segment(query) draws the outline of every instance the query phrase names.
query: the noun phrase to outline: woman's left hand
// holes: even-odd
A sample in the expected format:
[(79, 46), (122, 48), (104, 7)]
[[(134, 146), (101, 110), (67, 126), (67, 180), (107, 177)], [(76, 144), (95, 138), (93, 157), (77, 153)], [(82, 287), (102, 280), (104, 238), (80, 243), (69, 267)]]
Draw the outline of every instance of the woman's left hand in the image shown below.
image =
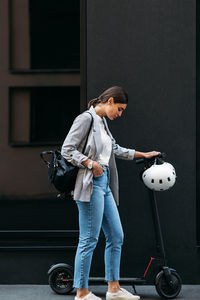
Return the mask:
[(161, 152), (153, 151), (149, 152), (144, 152), (143, 155), (144, 158), (150, 158), (154, 156), (156, 156), (160, 154), (161, 154)]

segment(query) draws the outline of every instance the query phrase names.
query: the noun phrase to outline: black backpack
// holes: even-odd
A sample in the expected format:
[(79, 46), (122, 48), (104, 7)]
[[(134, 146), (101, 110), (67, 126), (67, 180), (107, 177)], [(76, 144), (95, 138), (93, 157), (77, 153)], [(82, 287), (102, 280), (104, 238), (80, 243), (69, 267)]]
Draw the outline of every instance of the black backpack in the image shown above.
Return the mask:
[[(75, 184), (77, 175), (79, 169), (78, 167), (73, 165), (69, 162), (61, 155), (61, 151), (59, 150), (52, 151), (44, 151), (39, 155), (48, 167), (48, 178), (50, 183), (53, 184), (56, 189), (61, 193), (70, 194), (74, 189)], [(91, 114), (90, 114), (92, 118), (92, 121), (89, 129), (84, 147), (82, 153), (84, 153), (87, 144), (89, 133), (90, 133), (93, 122), (93, 118)], [(44, 155), (51, 155), (51, 160), (49, 161), (44, 158)]]

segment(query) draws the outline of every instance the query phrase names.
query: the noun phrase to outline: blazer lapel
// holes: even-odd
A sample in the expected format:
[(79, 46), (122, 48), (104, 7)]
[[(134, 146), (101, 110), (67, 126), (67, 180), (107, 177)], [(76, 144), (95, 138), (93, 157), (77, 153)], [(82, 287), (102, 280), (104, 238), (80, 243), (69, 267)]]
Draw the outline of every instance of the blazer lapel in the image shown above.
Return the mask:
[(102, 147), (103, 147), (102, 143), (100, 130), (99, 121), (96, 115), (96, 112), (93, 106), (91, 106), (89, 110), (93, 117), (93, 135), (95, 143), (96, 149), (96, 157), (97, 159), (102, 151)]

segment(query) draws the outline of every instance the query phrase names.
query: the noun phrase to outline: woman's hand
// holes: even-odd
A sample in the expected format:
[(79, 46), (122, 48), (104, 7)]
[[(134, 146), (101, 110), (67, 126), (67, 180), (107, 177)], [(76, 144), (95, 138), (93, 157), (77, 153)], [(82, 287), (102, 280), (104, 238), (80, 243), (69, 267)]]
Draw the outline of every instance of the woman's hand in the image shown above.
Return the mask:
[(145, 152), (141, 152), (135, 151), (134, 159), (135, 158), (150, 158), (154, 156), (156, 156), (162, 153), (157, 151)]
[(161, 154), (161, 152), (153, 151), (149, 152), (144, 153), (144, 158), (150, 158), (154, 156), (156, 156), (160, 154)]
[[(92, 161), (92, 169), (93, 175), (97, 177), (97, 176), (101, 176), (105, 170), (102, 166), (95, 161)], [(91, 161), (91, 159), (87, 159), (87, 160), (82, 162), (82, 165), (86, 167), (88, 166), (88, 165)]]
[(95, 161), (93, 161), (92, 170), (93, 174), (95, 177), (100, 176), (102, 175), (105, 170), (104, 168)]

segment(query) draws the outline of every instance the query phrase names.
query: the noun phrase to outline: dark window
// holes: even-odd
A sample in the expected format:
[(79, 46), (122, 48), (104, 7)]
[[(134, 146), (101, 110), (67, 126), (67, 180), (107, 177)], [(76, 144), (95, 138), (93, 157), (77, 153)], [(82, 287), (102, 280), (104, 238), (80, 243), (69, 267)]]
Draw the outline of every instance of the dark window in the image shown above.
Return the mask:
[[(1, 231), (2, 230), (57, 230), (74, 229), (78, 228), (75, 216), (76, 216), (77, 212), (74, 201), (66, 201), (66, 199), (59, 199), (59, 206), (58, 203), (58, 199), (52, 196), (48, 198), (38, 199), (34, 199), (29, 198), (29, 200), (16, 198), (17, 199), (1, 198), (1, 210), (2, 214), (0, 220)], [(69, 211), (74, 217), (66, 216), (66, 211)], [(0, 238), (2, 233), (0, 230)], [(15, 218), (17, 214), (18, 218)], [(3, 243), (3, 240), (0, 241)]]
[(42, 87), (38, 88), (31, 88), (31, 131), (30, 142), (57, 142), (59, 143), (63, 141), (74, 119), (80, 112), (80, 87), (49, 87), (47, 88)]
[(69, 1), (63, 0), (29, 0), (30, 5), (29, 9), (30, 13), (30, 31), (31, 53), (31, 69), (80, 69), (80, 0), (73, 0)]

